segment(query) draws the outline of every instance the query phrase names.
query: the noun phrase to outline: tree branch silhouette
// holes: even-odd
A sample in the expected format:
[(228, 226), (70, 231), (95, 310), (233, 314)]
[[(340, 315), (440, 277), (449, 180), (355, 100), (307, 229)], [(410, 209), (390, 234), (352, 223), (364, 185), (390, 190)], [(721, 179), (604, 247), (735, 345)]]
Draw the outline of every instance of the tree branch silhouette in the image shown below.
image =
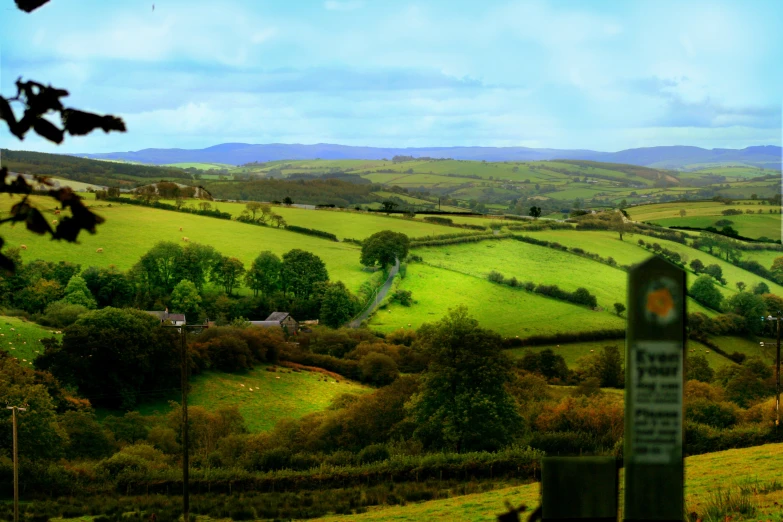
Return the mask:
[[(24, 82), (20, 77), (16, 82), (17, 94), (11, 98), (0, 97), (0, 119), (6, 122), (10, 132), (22, 141), (30, 130), (47, 140), (57, 144), (62, 143), (66, 134), (73, 136), (82, 136), (100, 128), (107, 133), (114, 131), (125, 132), (126, 128), (122, 119), (111, 115), (99, 115), (64, 106), (61, 99), (69, 95), (68, 91), (30, 80)], [(24, 197), (11, 208), (10, 217), (0, 220), (0, 224), (7, 222), (17, 223), (24, 222), (28, 230), (40, 235), (49, 234), (53, 240), (76, 242), (81, 229), (95, 234), (97, 224), (103, 223), (104, 219), (90, 211), (70, 188), (52, 188), (36, 192), (56, 199), (63, 209), (70, 209), (71, 215), (61, 219), (54, 230), (41, 212), (31, 204), (29, 197), (34, 191), (35, 184), (31, 184), (21, 175), (8, 182), (8, 169), (4, 167), (0, 169), (0, 193), (18, 194)], [(30, 13), (50, 0), (15, 0), (17, 6), (20, 10)], [(0, 268), (12, 271), (16, 268), (12, 259), (0, 253)], [(35, 183), (47, 187), (53, 187), (53, 183), (45, 176), (35, 176)], [(56, 125), (46, 117), (56, 113), (60, 118), (60, 126)], [(23, 108), (18, 119), (11, 104), (20, 104)], [(0, 237), (0, 250), (5, 241)]]

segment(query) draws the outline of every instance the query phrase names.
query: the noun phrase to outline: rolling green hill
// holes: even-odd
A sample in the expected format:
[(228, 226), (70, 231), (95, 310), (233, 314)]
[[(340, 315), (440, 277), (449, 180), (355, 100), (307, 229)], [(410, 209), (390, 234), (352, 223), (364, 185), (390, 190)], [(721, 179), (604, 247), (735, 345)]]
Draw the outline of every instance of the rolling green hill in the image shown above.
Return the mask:
[(519, 336), (544, 335), (578, 330), (583, 331), (624, 327), (624, 320), (606, 312), (598, 312), (582, 307), (489, 282), (485, 277), (478, 277), (420, 263), (412, 263), (408, 265), (406, 277), (400, 281), (398, 288), (411, 291), (415, 302), (410, 308), (391, 303), (387, 308), (377, 311), (370, 321), (370, 327), (387, 332), (403, 328), (418, 328), (423, 322), (434, 322), (441, 319), (448, 309), (464, 304), (483, 326), (509, 337)]
[[(678, 202), (637, 206), (627, 209), (632, 219), (657, 224), (661, 226), (687, 226), (701, 228), (709, 226), (715, 226), (716, 221), (726, 219), (733, 222), (731, 226), (742, 236), (753, 238), (766, 237), (770, 239), (779, 239), (781, 235), (781, 216), (779, 208), (764, 204), (760, 201), (737, 201), (729, 205), (717, 201), (695, 202)], [(742, 215), (734, 215), (726, 216), (721, 213), (729, 209), (741, 211)], [(685, 210), (686, 216), (680, 216), (680, 210)], [(777, 210), (773, 215), (769, 210)]]
[[(299, 372), (278, 366), (276, 371), (268, 371), (270, 365), (261, 365), (244, 373), (226, 373), (210, 372), (191, 378), (190, 406), (202, 406), (210, 410), (230, 406), (238, 406), (250, 432), (270, 430), (281, 419), (294, 419), (327, 408), (333, 399), (343, 394), (359, 394), (368, 392), (372, 389), (341, 378), (338, 380), (321, 373), (303, 371)], [(140, 410), (142, 414), (165, 413), (171, 409), (166, 399), (142, 404)], [(180, 400), (176, 394), (170, 398)]]
[[(237, 257), (248, 266), (261, 251), (270, 250), (280, 255), (295, 248), (311, 251), (324, 260), (332, 280), (341, 280), (354, 291), (371, 276), (359, 265), (359, 249), (356, 245), (336, 242), (269, 227), (263, 227), (207, 217), (123, 204), (93, 205), (94, 210), (106, 220), (95, 235), (81, 233), (78, 244), (51, 241), (44, 237), (31, 234), (21, 227), (3, 226), (2, 235), (8, 246), (26, 245), (28, 249), (21, 252), (25, 261), (39, 259), (55, 261), (63, 260), (81, 264), (83, 268), (90, 266), (114, 266), (123, 270), (130, 268), (146, 252), (159, 241), (172, 241), (182, 243), (182, 237), (187, 236), (191, 242), (213, 245), (220, 253)], [(55, 201), (34, 196), (33, 201), (43, 208), (52, 208)], [(13, 200), (3, 198), (0, 202), (0, 216), (6, 215)], [(97, 252), (97, 248), (104, 248), (102, 253)]]

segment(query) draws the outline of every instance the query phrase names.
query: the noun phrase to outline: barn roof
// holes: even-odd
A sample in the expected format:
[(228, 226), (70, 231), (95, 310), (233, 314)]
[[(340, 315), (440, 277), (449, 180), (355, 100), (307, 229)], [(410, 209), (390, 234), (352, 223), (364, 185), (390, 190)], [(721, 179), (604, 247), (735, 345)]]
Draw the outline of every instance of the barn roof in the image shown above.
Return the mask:
[(279, 327), (281, 326), (279, 321), (270, 321), (266, 320), (268, 321), (249, 321), (252, 326), (257, 326), (266, 328), (273, 327)]
[(282, 322), (285, 318), (289, 316), (289, 313), (285, 312), (273, 312), (273, 313), (268, 316), (270, 317), (267, 317), (266, 321), (271, 321)]
[(166, 311), (145, 311), (145, 312), (157, 318), (161, 321), (169, 320), (172, 321), (182, 321), (184, 322), (186, 318), (184, 314), (173, 314)]

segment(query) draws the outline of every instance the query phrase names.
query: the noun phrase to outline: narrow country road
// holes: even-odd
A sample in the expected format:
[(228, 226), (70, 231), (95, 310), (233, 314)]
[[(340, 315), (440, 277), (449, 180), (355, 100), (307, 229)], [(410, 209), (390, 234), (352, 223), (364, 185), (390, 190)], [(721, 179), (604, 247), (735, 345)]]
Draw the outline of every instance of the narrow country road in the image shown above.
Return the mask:
[(397, 274), (400, 264), (399, 259), (396, 259), (395, 264), (390, 271), (389, 275), (385, 283), (379, 290), (376, 296), (359, 315), (348, 324), (352, 328), (358, 328), (363, 321), (367, 319), (377, 306), (384, 298), (387, 294), (392, 284), (394, 276)]

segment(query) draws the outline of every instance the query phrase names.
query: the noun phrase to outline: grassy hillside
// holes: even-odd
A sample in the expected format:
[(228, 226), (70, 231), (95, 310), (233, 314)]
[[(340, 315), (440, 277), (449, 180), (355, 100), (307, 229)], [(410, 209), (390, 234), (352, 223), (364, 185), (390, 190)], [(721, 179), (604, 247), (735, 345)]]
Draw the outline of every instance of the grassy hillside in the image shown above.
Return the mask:
[(161, 165), (167, 167), (172, 167), (184, 169), (190, 168), (194, 168), (200, 170), (232, 170), (237, 168), (233, 165), (217, 163), (186, 162), (181, 163), (176, 163)]
[[(645, 259), (650, 255), (648, 251), (638, 245), (638, 240), (642, 239), (647, 242), (657, 242), (662, 246), (686, 256), (689, 262), (695, 259), (700, 259), (705, 265), (716, 264), (722, 268), (723, 275), (727, 282), (726, 287), (718, 286), (727, 298), (736, 292), (735, 282), (741, 281), (752, 287), (759, 282), (765, 282), (776, 295), (783, 295), (783, 287), (731, 264), (706, 252), (682, 244), (641, 235), (625, 236), (625, 241), (620, 241), (616, 233), (600, 231), (587, 231), (579, 232), (558, 230), (556, 231), (528, 232), (524, 234), (541, 239), (558, 242), (569, 247), (579, 247), (589, 252), (599, 253), (603, 256), (611, 256), (621, 264), (635, 264)], [(779, 257), (771, 254), (783, 254), (778, 252), (764, 253), (760, 259)], [(688, 272), (689, 284), (692, 282), (694, 274)], [(748, 252), (747, 258), (753, 258), (756, 252)], [(771, 266), (770, 262), (764, 265)]]
[[(308, 228), (312, 228), (332, 233), (341, 239), (348, 238), (363, 239), (381, 230), (390, 230), (404, 233), (411, 237), (418, 237), (451, 233), (456, 230), (444, 226), (425, 222), (418, 220), (409, 220), (398, 217), (375, 213), (366, 213), (326, 209), (313, 210), (276, 205), (272, 207), (275, 213), (283, 216), (288, 224)], [(239, 216), (246, 208), (246, 203), (232, 202), (214, 202), (213, 207), (223, 212), (227, 212), (234, 216)]]
[[(270, 250), (280, 255), (292, 249), (297, 248), (313, 252), (324, 260), (332, 280), (341, 280), (354, 290), (370, 277), (359, 264), (359, 248), (353, 244), (335, 242), (278, 229), (245, 224), (237, 222), (143, 207), (114, 203), (111, 207), (103, 205), (93, 207), (97, 213), (106, 219), (95, 235), (82, 233), (79, 244), (56, 242), (30, 233), (21, 227), (3, 226), (2, 234), (8, 246), (27, 245), (28, 249), (21, 253), (25, 261), (40, 259), (55, 261), (62, 260), (78, 263), (84, 267), (113, 265), (124, 270), (129, 268), (158, 241), (172, 241), (182, 243), (182, 237), (186, 236), (193, 242), (212, 245), (223, 254), (237, 257), (248, 266), (261, 251)], [(6, 215), (13, 200), (6, 198), (0, 200), (0, 216)], [(36, 204), (40, 201), (42, 208), (51, 208), (54, 202), (35, 197)], [(104, 248), (103, 253), (96, 253), (97, 248)]]
[[(599, 306), (610, 309), (614, 302), (622, 302), (625, 298), (625, 284), (626, 274), (621, 270), (570, 253), (511, 240), (503, 240), (454, 245), (443, 247), (431, 247), (417, 248), (415, 253), (423, 258), (425, 262), (434, 266), (446, 268), (486, 280), (489, 271), (497, 271), (508, 277), (516, 277), (520, 282), (527, 281), (544, 284), (556, 284), (569, 292), (583, 286), (597, 297)], [(589, 281), (573, 276), (580, 273), (590, 273)]]
[[(772, 209), (779, 210), (768, 205), (762, 205), (760, 201), (738, 201), (730, 205), (719, 202), (680, 202), (637, 206), (628, 209), (631, 218), (637, 221), (651, 222), (663, 226), (686, 226), (704, 228), (711, 226), (718, 220), (727, 219), (733, 222), (731, 226), (737, 230), (740, 235), (752, 238), (766, 237), (772, 239), (779, 239), (781, 234), (781, 213), (772, 214), (768, 212)], [(735, 209), (741, 211), (743, 215), (725, 216), (721, 212), (728, 209)], [(686, 210), (686, 215), (681, 218), (679, 210)], [(746, 212), (753, 211), (752, 215)]]
[[(737, 492), (740, 486), (757, 491), (751, 497), (757, 508), (756, 515), (745, 518), (733, 515), (730, 520), (764, 521), (779, 520), (783, 491), (780, 486), (783, 481), (783, 471), (778, 464), (783, 455), (783, 444), (769, 444), (750, 448), (736, 449), (689, 457), (685, 461), (686, 491), (686, 511), (703, 514), (717, 490)], [(323, 517), (319, 520), (334, 522), (343, 521), (404, 521), (445, 519), (463, 522), (495, 521), (498, 514), (505, 511), (503, 504), (507, 501), (514, 505), (526, 504), (531, 510), (540, 504), (540, 483), (502, 488), (489, 492), (399, 506), (378, 508), (361, 515)], [(773, 491), (764, 493), (765, 486)], [(622, 475), (621, 471), (621, 495), (622, 499)]]
[[(625, 339), (608, 340), (562, 344), (552, 344), (530, 347), (515, 348), (506, 351), (509, 355), (515, 358), (521, 358), (528, 350), (536, 353), (550, 348), (556, 353), (563, 356), (569, 368), (578, 367), (577, 363), (579, 359), (592, 353), (598, 353), (606, 346), (617, 346), (624, 358), (625, 350)], [(757, 356), (761, 357), (774, 365), (774, 339), (764, 339), (766, 346), (761, 348), (758, 342), (736, 337), (722, 336), (709, 339), (729, 354), (736, 352), (743, 353), (748, 357)], [(700, 354), (706, 357), (711, 367), (715, 369), (735, 363), (701, 343), (691, 340), (686, 340), (687, 353)]]
[[(190, 406), (202, 406), (210, 410), (228, 406), (238, 406), (250, 432), (269, 430), (280, 420), (298, 418), (310, 413), (324, 410), (334, 398), (346, 393), (366, 393), (372, 389), (341, 378), (338, 381), (321, 373), (299, 372), (280, 367), (275, 372), (267, 371), (268, 365), (262, 365), (244, 373), (224, 373), (210, 372), (191, 378), (191, 391), (188, 398)], [(171, 410), (166, 399), (141, 405), (140, 410), (142, 414), (164, 413)], [(170, 399), (179, 401), (176, 391)]]
[(55, 335), (53, 331), (36, 324), (29, 322), (17, 317), (0, 316), (0, 347), (7, 352), (21, 361), (24, 366), (32, 366), (32, 362), (43, 350), (43, 346), (39, 340), (45, 338)]
[(370, 326), (386, 332), (402, 328), (418, 328), (422, 323), (440, 320), (449, 308), (464, 304), (483, 327), (491, 329), (506, 336), (526, 337), (539, 334), (550, 334), (577, 330), (584, 331), (611, 328), (624, 328), (625, 320), (605, 312), (596, 312), (583, 307), (536, 295), (490, 282), (486, 279), (414, 262), (408, 266), (406, 278), (400, 282), (399, 288), (411, 291), (415, 302), (410, 308), (391, 303), (386, 309), (378, 310), (370, 321)]

